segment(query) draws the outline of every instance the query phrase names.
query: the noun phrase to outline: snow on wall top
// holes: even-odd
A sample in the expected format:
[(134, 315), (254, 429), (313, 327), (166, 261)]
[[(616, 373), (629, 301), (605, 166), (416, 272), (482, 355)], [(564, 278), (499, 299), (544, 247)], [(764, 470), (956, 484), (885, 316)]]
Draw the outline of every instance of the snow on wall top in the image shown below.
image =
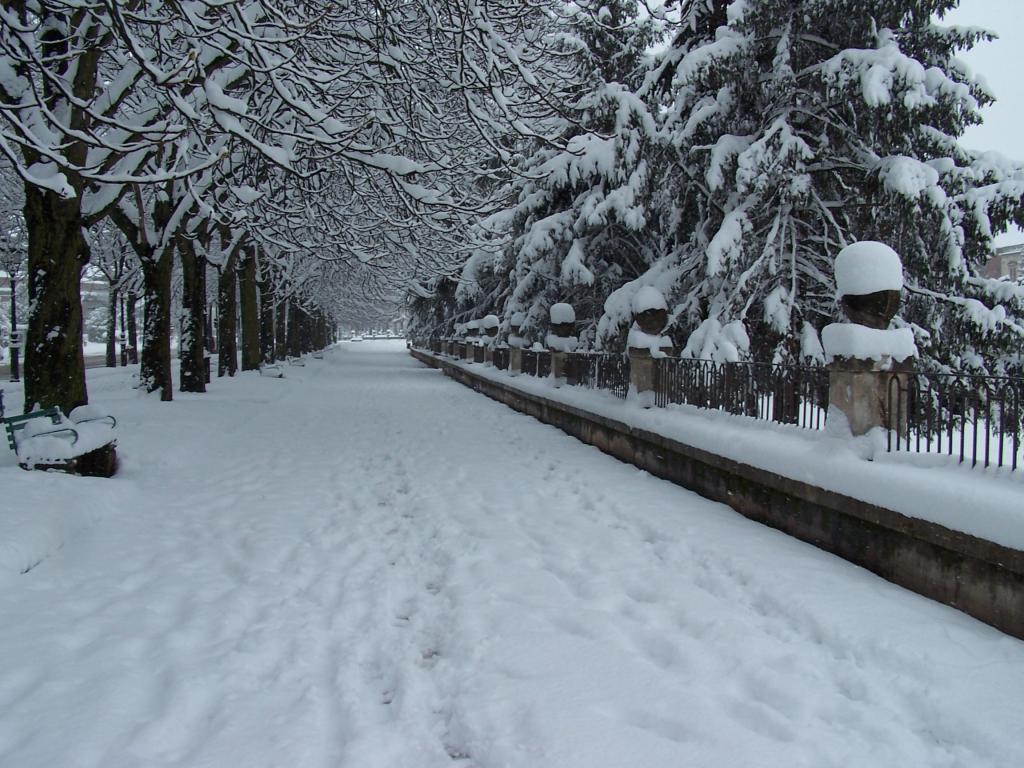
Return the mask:
[(903, 290), (903, 271), (901, 259), (893, 249), (883, 243), (875, 241), (859, 241), (843, 248), (836, 258), (834, 267), (838, 298), (848, 295), (863, 295), (885, 290)]
[(884, 361), (888, 358), (900, 362), (918, 355), (912, 330), (906, 328), (881, 330), (845, 323), (835, 323), (826, 326), (822, 331), (821, 338), (824, 349), (826, 361), (830, 363), (837, 357), (865, 360)]
[(631, 306), (633, 313), (636, 314), (651, 310), (667, 310), (667, 304), (663, 295), (658, 289), (650, 286), (643, 286), (632, 296)]
[(572, 323), (576, 321), (574, 309), (570, 304), (564, 303), (555, 303), (550, 308), (550, 319), (551, 323), (556, 324)]

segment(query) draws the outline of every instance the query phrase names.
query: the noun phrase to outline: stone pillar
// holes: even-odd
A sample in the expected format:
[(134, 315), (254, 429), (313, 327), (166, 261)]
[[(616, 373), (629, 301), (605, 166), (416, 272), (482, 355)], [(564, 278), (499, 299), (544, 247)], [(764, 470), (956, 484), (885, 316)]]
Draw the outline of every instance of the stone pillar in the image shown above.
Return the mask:
[(569, 353), (558, 351), (551, 351), (551, 373), (555, 386), (559, 387), (566, 383)]
[(520, 334), (525, 317), (524, 312), (515, 312), (510, 319), (510, 324), (508, 340), (509, 350), (509, 365), (508, 370), (510, 374), (514, 376), (519, 375), (522, 371), (522, 348), (524, 345), (524, 340)]
[(496, 315), (490, 314), (483, 318), (481, 325), (484, 335), (485, 350), (484, 361), (486, 365), (493, 365), (493, 350), (496, 343), (500, 324), (499, 318)]
[(576, 319), (573, 307), (566, 303), (556, 303), (551, 306), (549, 315), (550, 323), (550, 333), (546, 336), (545, 345), (551, 354), (551, 375), (555, 387), (559, 387), (566, 383), (568, 362), (568, 355), (574, 351), (578, 343), (576, 335)]
[(643, 407), (650, 407), (655, 405), (656, 393), (656, 362), (649, 349), (629, 348), (630, 376), (630, 389)]
[(898, 310), (903, 285), (901, 259), (892, 249), (881, 243), (865, 241), (846, 246), (836, 258), (835, 269), (838, 299), (850, 322), (827, 325), (822, 332), (822, 343), (829, 366), (829, 424), (832, 431), (840, 430), (839, 419), (843, 419), (852, 436), (864, 435), (878, 428), (893, 429), (899, 437), (906, 433), (910, 361), (917, 355), (913, 335), (909, 329), (890, 329), (889, 325)]
[(897, 435), (905, 436), (907, 425), (907, 390), (909, 375), (904, 371), (896, 369), (891, 359), (873, 360), (837, 357), (829, 366), (829, 418), (834, 420), (839, 412), (844, 416), (851, 435), (856, 436), (864, 435), (876, 428), (895, 428)]
[(663, 295), (653, 287), (645, 286), (638, 290), (631, 302), (633, 321), (627, 340), (630, 365), (630, 390), (643, 407), (656, 406), (657, 374), (657, 359), (672, 355), (674, 350), (670, 339), (662, 335), (668, 321), (668, 307)]

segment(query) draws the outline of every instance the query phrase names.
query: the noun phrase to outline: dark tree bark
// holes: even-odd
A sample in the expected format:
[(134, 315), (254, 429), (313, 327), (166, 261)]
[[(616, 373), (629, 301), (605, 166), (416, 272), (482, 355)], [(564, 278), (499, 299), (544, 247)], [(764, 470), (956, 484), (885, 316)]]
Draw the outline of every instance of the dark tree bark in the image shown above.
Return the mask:
[(183, 236), (178, 238), (178, 250), (182, 268), (183, 288), (182, 298), (183, 310), (183, 324), (180, 342), (181, 362), (179, 387), (182, 392), (193, 392), (202, 393), (206, 391), (205, 339), (206, 289), (206, 259), (197, 254), (193, 241)]
[(172, 401), (173, 389), (171, 363), (171, 315), (173, 252), (171, 247), (165, 247), (158, 256), (142, 260), (145, 305), (144, 310), (143, 330), (144, 340), (141, 358), (140, 380), (148, 393), (160, 390), (162, 401)]
[(275, 320), (274, 297), (269, 279), (258, 282), (260, 309), (260, 339), (261, 357), (263, 363), (273, 363), (275, 359), (274, 328)]
[(280, 360), (287, 356), (287, 338), (288, 316), (288, 308), (290, 304), (290, 300), (278, 300), (275, 311), (276, 316), (275, 327), (275, 336), (276, 358)]
[(138, 340), (136, 306), (138, 299), (137, 295), (133, 292), (128, 292), (126, 296), (125, 308), (126, 310), (126, 319), (125, 326), (127, 330), (128, 354), (128, 362), (132, 364), (138, 364), (139, 360), (138, 351)]
[[(26, 413), (38, 404), (43, 407), (58, 406), (65, 412), (88, 401), (82, 343), (81, 272), (89, 258), (88, 246), (82, 234), (84, 223), (81, 206), (84, 181), (79, 174), (69, 171), (64, 175), (75, 195), (63, 199), (55, 192), (26, 183), (24, 212), (28, 241), (28, 285), (29, 305), (27, 342), (25, 347), (24, 400)], [(39, 22), (42, 55), (61, 74), (69, 74), (70, 96), (88, 100), (92, 95), (98, 78), (99, 45), (73, 52), (69, 37), (60, 31), (69, 9), (31, 8), (25, 2), (4, 2), (5, 10), (22, 23)], [(70, 129), (86, 129), (91, 118), (54, 80), (46, 78), (32, 86), (41, 88), (47, 109), (66, 115)], [(84, 167), (89, 147), (70, 133), (56, 139), (61, 145), (59, 150), (73, 167)], [(34, 150), (24, 146), (23, 156), (27, 166), (44, 159)], [(88, 41), (98, 43), (101, 32), (95, 25), (85, 33)], [(8, 104), (15, 100), (10, 98), (5, 83), (0, 83), (0, 95)], [(73, 30), (82, 19), (72, 10), (69, 24)]]
[(232, 376), (236, 375), (238, 362), (236, 318), (237, 306), (237, 287), (236, 266), (238, 258), (238, 250), (236, 246), (219, 272), (218, 287), (218, 378), (225, 375)]
[(81, 270), (88, 261), (88, 247), (82, 235), (82, 221), (79, 198), (64, 200), (53, 192), (26, 184), (24, 213), (28, 235), (28, 282), (29, 308), (27, 341), (25, 350), (24, 393), (25, 413), (37, 406), (44, 407), (59, 406), (66, 414), (75, 407), (87, 403), (87, 395), (82, 340), (83, 323), (80, 290)]
[[(10, 311), (11, 333), (13, 334), (17, 332), (18, 317), (17, 312), (17, 280), (12, 271), (10, 275), (11, 304)], [(10, 348), (11, 359), (10, 366), (10, 382), (16, 382), (20, 381), (20, 358), (21, 350), (13, 344)]]
[[(171, 316), (173, 260), (174, 242), (166, 242), (158, 249), (150, 242), (147, 235), (148, 227), (141, 227), (122, 210), (114, 206), (110, 213), (111, 218), (128, 239), (139, 258), (143, 280), (143, 289), (145, 302), (143, 324), (143, 347), (140, 359), (140, 382), (147, 392), (161, 391), (161, 401), (171, 401), (173, 397), (173, 384), (171, 366)], [(168, 195), (153, 206), (153, 223), (157, 232), (163, 232), (171, 218), (172, 204)], [(141, 191), (136, 186), (137, 210), (145, 211)], [(129, 318), (134, 312), (134, 297), (130, 295)]]
[(216, 303), (211, 307), (208, 301), (206, 315), (206, 350), (212, 354), (217, 354), (217, 343), (216, 308)]
[(241, 308), (241, 334), (242, 342), (241, 367), (243, 371), (258, 369), (261, 361), (261, 344), (259, 302), (257, 280), (256, 248), (251, 246), (244, 250), (244, 257), (239, 275), (239, 292)]
[(300, 317), (302, 313), (296, 302), (293, 298), (288, 300), (288, 323), (286, 345), (288, 355), (297, 357), (302, 355), (302, 323)]
[(105, 361), (106, 367), (112, 368), (117, 367), (116, 338), (117, 317), (119, 302), (119, 292), (116, 288), (110, 287), (109, 292), (107, 335), (105, 354)]

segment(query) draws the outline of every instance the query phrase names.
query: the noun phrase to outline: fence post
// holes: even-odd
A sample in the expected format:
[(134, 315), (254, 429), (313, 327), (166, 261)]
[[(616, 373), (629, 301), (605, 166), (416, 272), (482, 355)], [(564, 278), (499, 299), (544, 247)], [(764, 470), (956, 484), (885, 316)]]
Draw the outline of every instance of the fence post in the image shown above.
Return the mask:
[(573, 307), (566, 303), (555, 303), (549, 309), (550, 332), (545, 339), (545, 345), (551, 353), (551, 373), (555, 387), (559, 387), (566, 383), (568, 355), (573, 352), (578, 344), (578, 340), (575, 334), (576, 319)]
[(509, 357), (508, 370), (510, 375), (515, 376), (522, 373), (522, 351), (525, 341), (520, 334), (522, 325), (525, 320), (525, 315), (522, 311), (513, 313), (510, 319), (509, 336), (508, 335)]
[(850, 434), (856, 436), (865, 435), (878, 427), (903, 436), (907, 423), (907, 361), (917, 355), (912, 332), (908, 329), (890, 329), (889, 325), (898, 308), (903, 284), (901, 259), (892, 249), (881, 243), (864, 241), (845, 247), (836, 258), (835, 268), (838, 299), (851, 322), (827, 325), (822, 332), (822, 341), (829, 367), (829, 421), (833, 430), (837, 428), (836, 418), (845, 418)]
[(490, 314), (483, 318), (481, 322), (481, 327), (484, 333), (484, 364), (493, 365), (493, 351), (496, 343), (500, 322), (499, 318), (496, 315)]
[(674, 350), (670, 339), (662, 335), (668, 320), (668, 310), (666, 301), (660, 291), (650, 286), (645, 286), (637, 290), (631, 301), (633, 323), (627, 339), (630, 368), (630, 392), (643, 407), (657, 406), (658, 364), (657, 359), (672, 355)]

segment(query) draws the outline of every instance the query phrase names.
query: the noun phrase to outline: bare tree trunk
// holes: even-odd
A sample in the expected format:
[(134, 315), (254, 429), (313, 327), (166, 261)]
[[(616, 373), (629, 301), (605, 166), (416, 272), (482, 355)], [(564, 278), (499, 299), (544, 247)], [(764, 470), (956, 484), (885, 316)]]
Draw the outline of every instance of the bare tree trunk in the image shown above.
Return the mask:
[(243, 371), (259, 369), (261, 354), (257, 277), (256, 250), (254, 246), (246, 249), (239, 277), (239, 289), (241, 308), (241, 327), (242, 345), (241, 366)]
[(218, 350), (217, 347), (217, 323), (216, 319), (217, 315), (215, 302), (212, 306), (207, 301), (206, 322), (206, 349), (212, 354), (216, 354)]
[(287, 348), (288, 355), (297, 357), (302, 355), (301, 328), (300, 311), (298, 307), (297, 302), (293, 299), (288, 300), (288, 311)]
[(290, 301), (286, 299), (281, 301), (280, 298), (275, 308), (276, 321), (275, 322), (275, 337), (276, 359), (284, 359), (287, 355), (287, 337), (288, 315), (288, 308)]
[(274, 328), (275, 321), (274, 298), (269, 279), (258, 282), (260, 306), (260, 339), (261, 357), (263, 363), (273, 363), (275, 359)]
[[(11, 331), (12, 335), (17, 332), (17, 281), (12, 271), (10, 278), (11, 302), (10, 314), (11, 322)], [(20, 358), (21, 350), (13, 344), (10, 349), (11, 356), (10, 369), (10, 382), (16, 382), (20, 381)]]
[(137, 319), (136, 310), (138, 298), (134, 292), (129, 292), (126, 297), (126, 321), (125, 326), (127, 331), (128, 353), (128, 362), (132, 364), (138, 364), (139, 360), (138, 349)]
[(82, 234), (82, 222), (79, 199), (64, 200), (53, 192), (26, 184), (24, 213), (28, 236), (28, 291), (29, 297), (28, 336), (25, 351), (24, 400), (26, 413), (36, 407), (59, 406), (65, 413), (88, 400), (86, 387), (82, 340), (83, 321), (80, 294), (81, 269), (88, 261), (88, 249)]
[(237, 310), (237, 279), (236, 274), (237, 252), (236, 248), (221, 269), (218, 282), (218, 376), (234, 376), (237, 370), (236, 314)]
[(107, 329), (107, 336), (105, 354), (105, 361), (106, 367), (117, 368), (116, 340), (117, 316), (119, 301), (119, 293), (117, 289), (112, 286), (109, 290), (108, 316)]
[(181, 362), (179, 387), (182, 392), (196, 392), (201, 393), (206, 391), (205, 339), (206, 291), (206, 260), (196, 253), (193, 241), (181, 236), (178, 240), (178, 249), (182, 270), (183, 286), (182, 301), (184, 313), (182, 335), (180, 340)]
[(173, 252), (172, 247), (164, 247), (158, 257), (142, 259), (145, 304), (144, 311), (144, 340), (141, 358), (140, 380), (148, 393), (160, 390), (162, 401), (170, 401), (174, 398), (171, 365), (171, 315)]

